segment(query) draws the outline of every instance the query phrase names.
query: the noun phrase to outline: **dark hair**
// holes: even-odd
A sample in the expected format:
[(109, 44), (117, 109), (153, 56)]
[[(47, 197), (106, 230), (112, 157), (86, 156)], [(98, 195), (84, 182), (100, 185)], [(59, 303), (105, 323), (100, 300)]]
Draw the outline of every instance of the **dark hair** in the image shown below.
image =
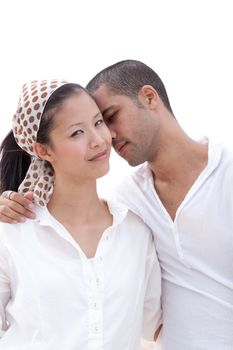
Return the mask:
[(52, 130), (54, 126), (54, 121), (53, 117), (55, 114), (58, 108), (62, 105), (65, 100), (78, 92), (83, 91), (87, 93), (89, 96), (89, 92), (84, 88), (78, 84), (70, 83), (62, 86), (55, 91), (50, 97), (47, 102), (43, 111), (43, 116), (42, 116), (39, 128), (37, 135), (37, 142), (43, 144), (47, 144), (50, 142), (49, 137), (50, 133)]
[(6, 190), (10, 190), (17, 191), (18, 188), (25, 176), (28, 168), (31, 162), (31, 156), (20, 148), (16, 142), (12, 131), (10, 131), (3, 141), (0, 150), (1, 154), (0, 167), (0, 194)]
[(87, 84), (86, 88), (91, 94), (102, 85), (105, 84), (109, 87), (112, 92), (121, 95), (125, 95), (137, 101), (140, 88), (146, 85), (151, 85), (157, 92), (164, 104), (167, 109), (173, 114), (168, 97), (165, 87), (162, 81), (158, 75), (149, 67), (143, 63), (139, 61), (133, 60), (124, 60), (110, 66), (106, 68), (101, 71)]
[[(19, 147), (14, 138), (13, 131), (10, 131), (3, 141), (0, 148), (1, 157), (0, 164), (0, 194), (6, 190), (10, 190), (17, 191), (19, 186), (24, 179), (31, 162), (31, 156)], [(45, 106), (37, 135), (37, 142), (43, 144), (49, 144), (49, 136), (54, 126), (54, 122), (53, 118), (57, 110), (65, 100), (78, 92), (83, 91), (89, 93), (86, 89), (77, 84), (70, 83), (62, 86), (53, 93), (48, 100)]]

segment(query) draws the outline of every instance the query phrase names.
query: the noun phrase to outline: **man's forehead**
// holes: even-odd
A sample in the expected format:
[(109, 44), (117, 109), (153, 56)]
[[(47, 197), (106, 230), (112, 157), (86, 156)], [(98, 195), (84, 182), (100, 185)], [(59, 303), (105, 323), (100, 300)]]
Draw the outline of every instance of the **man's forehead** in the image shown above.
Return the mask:
[(125, 94), (117, 92), (112, 88), (109, 86), (105, 84), (99, 87), (94, 91), (92, 93), (93, 98), (97, 100), (100, 100), (101, 102), (105, 100), (111, 100), (112, 102), (113, 103), (122, 99), (123, 100), (127, 99), (130, 97)]
[(117, 102), (118, 95), (112, 93), (109, 87), (105, 85), (102, 85), (93, 92), (92, 95), (95, 100), (97, 104), (101, 110), (102, 111), (106, 109), (112, 108)]
[(96, 90), (92, 92), (92, 95), (95, 96), (99, 96), (109, 94), (111, 94), (111, 90), (109, 86), (105, 84), (101, 84), (98, 88), (94, 89)]

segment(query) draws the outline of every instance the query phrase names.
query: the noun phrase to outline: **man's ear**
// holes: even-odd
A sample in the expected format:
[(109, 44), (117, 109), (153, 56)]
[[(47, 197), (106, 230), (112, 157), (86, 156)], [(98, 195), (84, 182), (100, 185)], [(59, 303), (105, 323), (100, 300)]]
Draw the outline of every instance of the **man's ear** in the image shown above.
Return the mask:
[(154, 109), (157, 107), (159, 99), (159, 96), (156, 90), (150, 85), (146, 85), (142, 86), (139, 92), (139, 101), (140, 99), (142, 103), (147, 105), (150, 109)]
[(50, 146), (38, 143), (35, 143), (33, 147), (34, 149), (34, 151), (40, 159), (45, 160), (49, 162), (53, 162), (52, 151), (51, 153), (51, 148)]

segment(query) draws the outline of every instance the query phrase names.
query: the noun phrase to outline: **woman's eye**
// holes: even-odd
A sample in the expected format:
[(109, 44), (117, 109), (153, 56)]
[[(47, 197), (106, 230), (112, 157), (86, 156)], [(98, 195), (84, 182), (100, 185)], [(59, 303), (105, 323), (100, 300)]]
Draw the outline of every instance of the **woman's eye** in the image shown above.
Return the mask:
[(77, 130), (73, 133), (72, 133), (71, 137), (76, 136), (77, 136), (83, 133), (83, 131), (81, 130)]
[(99, 119), (95, 124), (95, 126), (98, 126), (104, 123), (104, 120), (103, 119)]

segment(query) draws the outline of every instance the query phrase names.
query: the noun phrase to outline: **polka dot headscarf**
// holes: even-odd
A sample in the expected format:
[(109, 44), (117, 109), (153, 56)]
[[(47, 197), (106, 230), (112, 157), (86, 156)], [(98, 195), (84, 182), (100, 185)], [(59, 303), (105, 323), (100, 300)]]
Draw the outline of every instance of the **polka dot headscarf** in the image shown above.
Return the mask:
[(38, 205), (42, 207), (46, 206), (51, 195), (54, 181), (54, 176), (53, 171), (46, 161), (40, 159), (34, 151), (33, 146), (36, 142), (37, 138), (37, 133), (39, 129), (40, 123), (44, 108), (50, 96), (60, 87), (69, 83), (63, 80), (44, 80), (40, 81), (33, 81), (23, 86), (17, 110), (13, 118), (13, 124), (12, 128), (15, 139), (17, 143), (21, 148), (32, 156), (32, 160), (25, 178), (18, 189), (19, 193), (25, 193), (29, 191), (34, 192), (34, 200)]

